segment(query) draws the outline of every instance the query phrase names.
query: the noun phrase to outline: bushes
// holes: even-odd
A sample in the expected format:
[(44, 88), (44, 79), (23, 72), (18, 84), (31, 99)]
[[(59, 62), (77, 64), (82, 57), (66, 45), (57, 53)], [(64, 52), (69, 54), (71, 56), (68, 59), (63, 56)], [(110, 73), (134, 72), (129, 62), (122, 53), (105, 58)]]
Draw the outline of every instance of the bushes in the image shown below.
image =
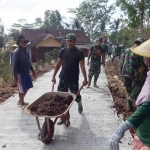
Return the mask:
[(11, 67), (8, 65), (4, 67), (1, 67), (0, 70), (0, 78), (4, 79), (2, 80), (6, 82), (7, 81), (11, 79), (12, 75)]
[(0, 68), (5, 67), (7, 64), (4, 62), (0, 62)]
[(55, 49), (49, 52), (47, 52), (44, 54), (45, 60), (47, 63), (51, 63), (52, 60), (57, 60), (59, 51), (59, 49)]

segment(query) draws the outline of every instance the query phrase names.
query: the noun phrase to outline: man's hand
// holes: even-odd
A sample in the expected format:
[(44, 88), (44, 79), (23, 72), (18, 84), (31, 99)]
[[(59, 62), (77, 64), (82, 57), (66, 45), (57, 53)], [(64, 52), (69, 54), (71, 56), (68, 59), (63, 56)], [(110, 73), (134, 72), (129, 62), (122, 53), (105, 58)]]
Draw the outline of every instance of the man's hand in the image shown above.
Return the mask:
[(85, 81), (84, 79), (83, 84), (85, 87), (88, 83), (88, 81), (86, 80)]
[(56, 78), (54, 76), (51, 81), (55, 83), (56, 83)]
[(88, 67), (90, 64), (88, 61), (87, 63)]

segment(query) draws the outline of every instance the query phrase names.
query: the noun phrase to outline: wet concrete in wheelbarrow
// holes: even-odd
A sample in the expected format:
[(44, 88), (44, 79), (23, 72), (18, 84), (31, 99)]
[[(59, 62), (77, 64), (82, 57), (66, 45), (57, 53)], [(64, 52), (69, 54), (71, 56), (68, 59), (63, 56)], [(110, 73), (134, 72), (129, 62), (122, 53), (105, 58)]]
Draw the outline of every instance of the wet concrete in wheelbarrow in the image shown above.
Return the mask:
[[(111, 107), (113, 103), (112, 97), (108, 87), (106, 76), (102, 68), (102, 72), (100, 75), (98, 80), (98, 84), (101, 88), (94, 88), (92, 87), (88, 88), (84, 87), (81, 92), (82, 97), (82, 101), (84, 109), (82, 114), (79, 114), (77, 104), (76, 102), (71, 106), (70, 111), (70, 124), (69, 128), (64, 125), (59, 126), (57, 125), (53, 126), (55, 127), (53, 139), (51, 143), (47, 145), (45, 145), (40, 141), (36, 138), (39, 132), (36, 122), (35, 117), (27, 115), (21, 108), (17, 107), (18, 95), (10, 98), (6, 101), (0, 105), (0, 149), (11, 150), (73, 150), (109, 150), (109, 144), (111, 136), (114, 131), (119, 125), (122, 121), (117, 118), (116, 111), (115, 109)], [(25, 98), (25, 101), (31, 103), (37, 99), (46, 92), (50, 92), (52, 87), (51, 80), (52, 75), (53, 71), (46, 73), (41, 77), (37, 79), (34, 83), (34, 88), (30, 89)], [(120, 150), (130, 150), (132, 146), (131, 144), (132, 138), (130, 132), (126, 132), (124, 137), (121, 141), (120, 146)], [(45, 119), (41, 117), (39, 119), (42, 126)], [(83, 77), (84, 76), (80, 75), (80, 86), (82, 85)], [(57, 89), (57, 84), (55, 87), (55, 92)], [(58, 77), (57, 82), (58, 84)]]

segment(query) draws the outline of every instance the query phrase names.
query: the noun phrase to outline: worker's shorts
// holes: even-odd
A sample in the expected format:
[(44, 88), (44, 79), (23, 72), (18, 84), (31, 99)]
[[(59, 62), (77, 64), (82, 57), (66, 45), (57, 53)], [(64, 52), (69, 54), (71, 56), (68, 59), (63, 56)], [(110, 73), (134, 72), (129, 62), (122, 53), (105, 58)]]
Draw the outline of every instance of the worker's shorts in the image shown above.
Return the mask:
[(17, 75), (18, 79), (18, 89), (19, 93), (26, 93), (28, 89), (32, 88), (33, 87), (32, 80), (30, 74), (19, 74)]
[[(75, 94), (77, 94), (77, 93), (79, 89), (79, 85), (78, 81), (67, 81), (60, 79), (58, 86), (57, 92), (58, 91), (64, 92), (68, 92), (69, 89), (70, 91), (71, 92)], [(80, 102), (81, 100), (81, 95), (79, 94), (75, 100), (76, 102)]]
[(143, 144), (140, 140), (136, 134), (135, 134), (133, 143), (133, 147), (132, 150), (150, 150), (150, 148)]

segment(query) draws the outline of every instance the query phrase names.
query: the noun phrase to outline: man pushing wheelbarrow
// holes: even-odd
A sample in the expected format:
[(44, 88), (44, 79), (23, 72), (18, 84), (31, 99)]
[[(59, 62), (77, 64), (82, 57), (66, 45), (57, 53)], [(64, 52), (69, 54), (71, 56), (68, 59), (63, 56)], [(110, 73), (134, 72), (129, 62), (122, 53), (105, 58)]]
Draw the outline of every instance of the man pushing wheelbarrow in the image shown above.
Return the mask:
[[(72, 93), (76, 94), (78, 92), (79, 88), (79, 64), (84, 78), (83, 85), (85, 86), (88, 84), (87, 79), (85, 68), (84, 59), (84, 54), (82, 50), (78, 49), (75, 45), (76, 41), (76, 37), (75, 34), (71, 33), (65, 36), (67, 47), (64, 48), (60, 50), (56, 65), (54, 71), (52, 79), (52, 82), (56, 83), (56, 79), (55, 77), (57, 73), (61, 66), (62, 64), (62, 69), (59, 76), (60, 80), (59, 81), (58, 87), (58, 91), (67, 92), (68, 92), (68, 88)], [(78, 104), (78, 112), (81, 114), (83, 110), (83, 108), (81, 100), (81, 96), (82, 95), (78, 94), (76, 100), (76, 101)], [(56, 124), (60, 125), (63, 124), (63, 119), (59, 119), (61, 120)]]

